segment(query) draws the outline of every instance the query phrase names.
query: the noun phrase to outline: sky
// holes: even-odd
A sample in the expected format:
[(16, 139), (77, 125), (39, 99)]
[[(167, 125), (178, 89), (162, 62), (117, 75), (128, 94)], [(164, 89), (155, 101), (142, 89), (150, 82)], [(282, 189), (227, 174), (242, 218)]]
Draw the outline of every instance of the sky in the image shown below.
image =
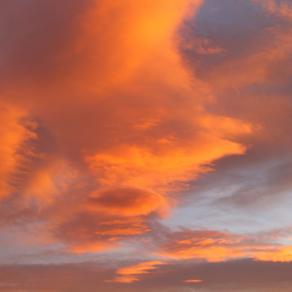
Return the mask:
[(292, 126), (292, 4), (290, 0), (64, 0), (5, 0), (0, 3), (0, 291), (42, 291), (179, 292), (278, 291), (292, 291)]

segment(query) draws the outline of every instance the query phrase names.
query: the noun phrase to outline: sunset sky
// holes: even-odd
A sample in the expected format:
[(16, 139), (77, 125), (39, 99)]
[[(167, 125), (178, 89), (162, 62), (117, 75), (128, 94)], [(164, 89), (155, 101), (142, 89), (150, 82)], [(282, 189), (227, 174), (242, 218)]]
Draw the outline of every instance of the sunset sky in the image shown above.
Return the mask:
[(292, 4), (292, 0), (1, 0), (0, 5), (0, 280), (0, 291), (96, 292), (175, 292), (292, 291)]

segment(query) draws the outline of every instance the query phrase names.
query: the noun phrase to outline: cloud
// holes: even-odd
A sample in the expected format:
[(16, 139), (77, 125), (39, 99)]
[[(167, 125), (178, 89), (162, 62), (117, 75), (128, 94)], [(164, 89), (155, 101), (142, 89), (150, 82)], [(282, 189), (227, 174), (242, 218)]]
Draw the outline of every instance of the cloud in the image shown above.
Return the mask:
[(292, 7), (289, 1), (284, 0), (286, 1), (280, 0), (282, 1), (270, 0), (259, 1), (257, 0), (251, 0), (255, 3), (262, 6), (265, 10), (266, 9), (269, 13), (278, 15), (285, 18), (292, 19)]
[[(149, 221), (167, 215), (179, 202), (180, 195), (201, 175), (212, 171), (214, 162), (227, 156), (244, 154), (248, 147), (239, 141), (239, 137), (252, 134), (254, 127), (250, 123), (207, 111), (207, 105), (216, 99), (216, 95), (207, 82), (201, 80), (186, 66), (179, 49), (179, 29), (186, 18), (194, 18), (204, 1), (159, 0), (155, 2), (127, 0), (122, 3), (103, 1), (76, 1), (59, 4), (55, 1), (45, 1), (41, 3), (25, 2), (20, 5), (4, 5), (1, 13), (13, 16), (19, 15), (20, 27), (11, 23), (11, 18), (3, 15), (3, 22), (9, 29), (4, 29), (7, 41), (2, 53), (5, 59), (0, 70), (5, 116), (19, 108), (34, 121), (35, 129), (31, 130), (17, 122), (18, 117), (2, 122), (12, 126), (2, 138), (0, 143), (11, 150), (2, 154), (11, 165), (0, 173), (5, 182), (3, 186), (7, 200), (3, 213), (3, 222), (14, 224), (17, 214), (22, 214), (29, 221), (39, 223), (46, 234), (51, 233), (50, 241), (65, 245), (67, 250), (81, 253), (102, 251), (117, 247), (123, 240), (150, 232)], [(17, 169), (24, 167), (24, 162), (11, 161), (17, 158), (16, 151), (29, 153), (24, 144), (29, 135), (34, 135), (36, 156), (26, 170), (26, 176), (20, 175), (22, 182), (14, 196), (8, 176)], [(16, 131), (16, 140), (11, 142), (5, 137)]]
[(115, 278), (114, 278), (113, 282), (122, 283), (132, 283), (138, 281), (139, 281), (139, 275), (141, 278), (141, 275), (146, 274), (158, 268), (159, 266), (164, 264), (163, 262), (159, 261), (149, 261), (147, 262), (143, 262), (135, 265), (123, 267), (118, 269), (115, 274), (119, 275)]
[(158, 194), (137, 189), (125, 188), (118, 189), (108, 190), (97, 193), (92, 194), (88, 201), (88, 207), (106, 214), (113, 215), (118, 214), (121, 216), (130, 216), (147, 215), (160, 209), (164, 209), (167, 208), (166, 203), (164, 197)]
[(251, 146), (244, 156), (230, 157), (215, 163), (215, 172), (207, 174), (193, 184), (192, 194), (184, 200), (185, 207), (171, 221), (180, 224), (183, 218), (184, 224), (191, 226), (195, 224), (207, 229), (210, 225), (214, 228), (226, 229), (238, 232), (255, 232), (272, 228), (279, 228), (289, 225), (290, 219), (287, 207), (291, 202), (290, 188), (291, 175), (289, 170), (291, 165), (291, 89), (290, 81), (291, 77), (291, 71), (289, 65), (291, 61), (291, 24), (286, 17), (279, 17), (279, 7), (289, 7), (289, 1), (257, 1), (257, 4), (264, 6), (269, 3), (273, 3), (272, 8), (276, 11), (272, 13), (256, 5), (253, 1), (242, 1), (238, 3), (229, 0), (219, 1), (208, 0), (200, 12), (196, 22), (187, 22), (183, 37), (187, 44), (194, 39), (207, 39), (212, 46), (222, 48), (225, 52), (220, 54), (203, 56), (197, 53), (194, 48), (183, 52), (188, 60), (190, 66), (216, 93), (215, 103), (210, 105), (211, 110), (216, 113), (247, 121), (254, 125), (252, 134), (246, 137), (242, 137), (242, 143)]
[[(89, 0), (59, 1), (55, 0), (29, 1), (12, 0), (0, 3), (0, 37), (2, 45), (0, 51), (0, 242), (1, 258), (8, 262), (84, 262), (94, 258), (98, 261), (93, 264), (0, 267), (0, 290), (114, 291), (185, 291), (197, 286), (204, 291), (249, 291), (288, 290), (291, 285), (291, 266), (292, 256), (290, 219), (288, 210), (291, 185), (291, 68), (291, 6), (288, 1), (176, 0), (125, 0), (121, 1)], [(189, 211), (182, 215), (172, 211), (185, 205)], [(173, 229), (184, 220), (188, 216), (185, 229)]]
[[(160, 136), (159, 140), (155, 141), (152, 145), (144, 145), (130, 146), (124, 145), (87, 158), (91, 168), (97, 179), (100, 184), (108, 187), (118, 185), (132, 186), (137, 188), (142, 187), (163, 192), (176, 189), (175, 183), (184, 183), (195, 178), (198, 174), (211, 170), (205, 167), (213, 161), (226, 155), (243, 154), (245, 150), (245, 147), (237, 143), (228, 140), (224, 138), (230, 131), (234, 132), (249, 133), (251, 128), (248, 125), (239, 123), (235, 121), (217, 117), (208, 117), (202, 117), (195, 125), (189, 124), (190, 140), (186, 145), (182, 145), (180, 133), (171, 132), (169, 137)], [(160, 131), (158, 125), (154, 131)], [(214, 126), (220, 124), (220, 127)], [(200, 129), (192, 129), (195, 127)], [(192, 139), (192, 131), (194, 136)]]
[(0, 132), (0, 139), (1, 143), (0, 148), (0, 158), (1, 162), (0, 171), (0, 197), (1, 199), (8, 196), (16, 190), (18, 178), (21, 178), (23, 174), (28, 170), (24, 167), (28, 165), (29, 160), (33, 154), (33, 150), (31, 146), (32, 141), (36, 139), (36, 135), (34, 132), (34, 125), (27, 116), (26, 112), (19, 108), (16, 108), (12, 106), (0, 103), (0, 121), (1, 125)]
[(188, 284), (199, 284), (203, 282), (202, 280), (198, 279), (190, 279), (183, 281)]
[(191, 259), (206, 260), (212, 262), (218, 262), (235, 258), (245, 257), (246, 256), (242, 251), (240, 246), (241, 240), (242, 240), (240, 236), (236, 236), (226, 233), (219, 232), (213, 231), (183, 231), (171, 234), (171, 240), (166, 242), (160, 249), (159, 254), (166, 257), (177, 259)]
[(271, 239), (267, 240), (261, 234), (251, 235), (239, 235), (226, 232), (210, 231), (205, 230), (199, 231), (186, 230), (184, 231), (178, 231), (170, 234), (168, 239), (158, 248), (158, 255), (162, 256), (166, 258), (181, 260), (187, 260), (191, 259), (200, 261), (217, 262), (221, 262), (238, 259), (249, 258), (260, 261), (281, 262), (291, 262), (291, 246), (283, 244)]
[(101, 214), (84, 211), (70, 216), (66, 216), (61, 223), (57, 221), (56, 225), (52, 225), (53, 229), (54, 240), (64, 243), (67, 251), (80, 254), (106, 251), (110, 249), (117, 249), (122, 241), (142, 235), (150, 231), (151, 230), (145, 218), (141, 217), (121, 217), (117, 214), (116, 216), (109, 216), (107, 217)]
[[(260, 38), (262, 41), (252, 43), (246, 50), (236, 51), (236, 56), (230, 53), (230, 59), (226, 58), (221, 64), (216, 64), (217, 66), (209, 70), (207, 78), (210, 83), (216, 88), (221, 91), (234, 90), (237, 88), (242, 88), (242, 90), (252, 85), (265, 86), (265, 84), (273, 84), (277, 79), (273, 74), (275, 66), (279, 63), (283, 65), (283, 61), (288, 58), (292, 43), (291, 38), (291, 31), (289, 26), (280, 28), (276, 26), (267, 27), (253, 36)], [(279, 43), (283, 44), (279, 47)]]
[[(31, 291), (53, 290), (62, 291), (66, 290), (75, 291), (85, 290), (92, 291), (100, 289), (111, 292), (116, 291), (128, 292), (141, 291), (154, 292), (159, 290), (164, 292), (187, 291), (194, 288), (194, 286), (202, 291), (259, 291), (277, 291), (284, 292), (289, 291), (291, 284), (291, 263), (263, 263), (245, 260), (222, 263), (208, 263), (200, 264), (192, 262), (185, 263), (179, 262), (159, 266), (157, 270), (153, 270), (147, 274), (140, 275), (141, 280), (130, 284), (103, 281), (109, 278), (115, 270), (103, 261), (94, 263), (51, 265), (23, 265), (19, 266), (13, 265), (0, 267), (0, 279), (1, 285), (0, 290), (5, 291), (10, 291), (24, 289)], [(195, 275), (204, 281), (199, 284), (183, 283), (187, 279), (193, 279)]]

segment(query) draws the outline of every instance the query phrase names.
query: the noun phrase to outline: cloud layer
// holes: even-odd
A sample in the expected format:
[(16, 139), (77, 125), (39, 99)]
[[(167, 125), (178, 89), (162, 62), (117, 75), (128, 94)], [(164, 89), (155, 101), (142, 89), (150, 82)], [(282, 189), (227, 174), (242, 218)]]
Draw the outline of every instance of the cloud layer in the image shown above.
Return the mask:
[[(291, 218), (288, 206), (291, 202), (291, 84), (291, 35), (292, 7), (288, 1), (280, 0), (256, 1), (204, 0), (131, 0), (117, 1), (77, 0), (60, 3), (56, 0), (34, 1), (14, 0), (0, 4), (0, 33), (3, 46), (0, 50), (0, 255), (0, 261), (22, 263), (87, 262), (89, 257), (106, 257), (115, 264), (101, 268), (101, 280), (107, 289), (135, 286), (153, 276), (165, 288), (165, 277), (172, 277), (171, 266), (175, 270), (190, 262), (195, 265), (206, 263), (208, 269), (217, 264), (229, 271), (228, 261), (239, 261), (237, 269), (247, 271), (242, 259), (250, 259), (248, 265), (273, 268), (271, 263), (292, 261)], [(186, 269), (176, 285), (205, 287), (206, 276), (200, 273), (192, 275)], [(34, 267), (12, 266), (12, 275), (18, 270), (29, 273)], [(3, 289), (21, 288), (11, 280)], [(29, 284), (20, 279), (20, 284), (28, 290)], [(70, 265), (63, 269), (78, 274)], [(56, 287), (68, 287), (60, 281)], [(153, 289), (145, 281), (145, 289)]]

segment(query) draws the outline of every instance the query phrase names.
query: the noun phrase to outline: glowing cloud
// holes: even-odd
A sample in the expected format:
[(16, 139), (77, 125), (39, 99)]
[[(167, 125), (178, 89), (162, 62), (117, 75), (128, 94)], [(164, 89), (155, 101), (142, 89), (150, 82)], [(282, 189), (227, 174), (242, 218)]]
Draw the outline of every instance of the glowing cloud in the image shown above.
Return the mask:
[[(62, 1), (56, 0), (26, 1), (0, 1), (0, 32), (2, 44), (0, 55), (0, 261), (21, 262), (106, 261), (102, 282), (105, 292), (124, 283), (129, 291), (141, 287), (151, 278), (156, 284), (166, 275), (177, 273), (177, 278), (168, 280), (168, 286), (175, 280), (182, 286), (208, 286), (210, 279), (199, 272), (202, 266), (223, 266), (228, 261), (246, 259), (263, 266), (269, 262), (292, 262), (290, 215), (288, 208), (291, 204), (291, 144), (292, 105), (291, 98), (292, 4), (286, 0), (219, 1), (215, 0), (80, 0)], [(187, 273), (189, 263), (197, 265), (198, 269)], [(167, 269), (182, 266), (181, 271)], [(92, 285), (87, 291), (96, 291)]]
[(0, 170), (0, 199), (8, 196), (17, 190), (17, 181), (21, 179), (25, 172), (30, 171), (24, 166), (29, 164), (29, 160), (33, 154), (33, 150), (30, 144), (36, 138), (36, 134), (34, 132), (34, 124), (29, 119), (25, 111), (6, 104), (0, 103), (0, 156), (1, 163)]
[(198, 279), (187, 279), (189, 280), (185, 280), (184, 283), (191, 284), (199, 284), (203, 282), (202, 280)]
[(140, 279), (139, 277), (142, 275), (147, 274), (156, 269), (161, 265), (165, 264), (164, 263), (160, 261), (150, 261), (146, 262), (143, 262), (135, 265), (129, 266), (124, 267), (117, 270), (116, 273), (118, 275), (113, 281), (113, 282), (122, 283), (131, 283), (139, 281)]
[(184, 231), (171, 233), (169, 238), (159, 249), (158, 255), (171, 259), (182, 260), (195, 260), (213, 262), (221, 262), (238, 259), (249, 258), (260, 261), (281, 262), (291, 262), (291, 247), (281, 244), (279, 244), (275, 238), (266, 238), (262, 235), (239, 235), (214, 231), (198, 231), (186, 230)]
[[(127, 0), (120, 3), (105, 1), (92, 1), (83, 5), (75, 3), (68, 18), (62, 19), (67, 37), (61, 40), (57, 35), (48, 33), (49, 43), (47, 49), (40, 52), (41, 58), (53, 60), (41, 64), (35, 60), (26, 68), (26, 56), (34, 53), (42, 36), (36, 35), (33, 39), (29, 52), (15, 50), (13, 59), (7, 56), (7, 64), (11, 67), (4, 87), (7, 97), (2, 98), (4, 103), (12, 101), (9, 109), (4, 108), (3, 124), (7, 124), (0, 136), (4, 146), (0, 153), (7, 165), (0, 169), (0, 175), (4, 182), (1, 188), (2, 196), (12, 197), (8, 178), (15, 170), (20, 162), (17, 153), (28, 152), (23, 144), (34, 135), (38, 157), (28, 169), (24, 184), (17, 189), (26, 204), (31, 217), (39, 216), (56, 240), (68, 245), (68, 249), (80, 252), (105, 250), (114, 247), (123, 239), (150, 232), (148, 221), (152, 215), (166, 216), (178, 202), (178, 193), (187, 189), (190, 183), (200, 175), (211, 171), (213, 162), (226, 156), (245, 154), (246, 146), (236, 140), (239, 136), (252, 134), (252, 127), (249, 123), (208, 112), (205, 108), (216, 96), (207, 83), (202, 81), (187, 68), (179, 50), (178, 30), (185, 19), (195, 16), (203, 1), (176, 0), (142, 1)], [(17, 113), (17, 107), (36, 118), (38, 137), (18, 121), (23, 113)], [(27, 68), (31, 74), (25, 83), (17, 72)], [(30, 14), (29, 6), (24, 6), (26, 20)], [(24, 58), (23, 62), (14, 63), (14, 59)], [(43, 21), (31, 17), (29, 22)], [(43, 11), (44, 6), (40, 5), (35, 8)], [(52, 9), (51, 5), (47, 4), (47, 9)]]

